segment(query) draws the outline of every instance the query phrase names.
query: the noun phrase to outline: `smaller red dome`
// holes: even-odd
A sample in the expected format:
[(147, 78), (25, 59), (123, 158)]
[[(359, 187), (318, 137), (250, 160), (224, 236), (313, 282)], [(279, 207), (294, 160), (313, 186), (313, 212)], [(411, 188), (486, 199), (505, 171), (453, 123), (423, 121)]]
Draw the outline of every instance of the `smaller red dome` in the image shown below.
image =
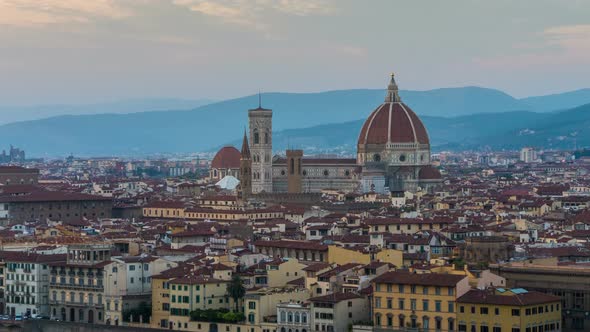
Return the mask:
[(232, 146), (226, 146), (219, 150), (213, 159), (211, 164), (211, 168), (222, 169), (240, 169), (240, 163), (241, 155), (239, 150)]
[(428, 165), (429, 166), (422, 167), (419, 172), (419, 179), (422, 180), (438, 180), (442, 178), (442, 176), (439, 170), (432, 166)]

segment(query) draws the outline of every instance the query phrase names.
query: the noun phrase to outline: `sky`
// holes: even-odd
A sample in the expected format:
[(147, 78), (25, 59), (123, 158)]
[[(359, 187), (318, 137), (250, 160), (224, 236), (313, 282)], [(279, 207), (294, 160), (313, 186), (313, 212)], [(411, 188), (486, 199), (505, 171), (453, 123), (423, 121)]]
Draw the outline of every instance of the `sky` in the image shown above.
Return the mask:
[(259, 91), (308, 92), (355, 88), (385, 88), (390, 71), (395, 73), (400, 89), (424, 90), (445, 87), (480, 86), (500, 89), (516, 97), (547, 94), (590, 87), (590, 0), (466, 0), (462, 1), (330, 0), (0, 0), (0, 105), (24, 105), (62, 103), (90, 103), (122, 99), (166, 97), (197, 99), (203, 98), (224, 99), (253, 94)]

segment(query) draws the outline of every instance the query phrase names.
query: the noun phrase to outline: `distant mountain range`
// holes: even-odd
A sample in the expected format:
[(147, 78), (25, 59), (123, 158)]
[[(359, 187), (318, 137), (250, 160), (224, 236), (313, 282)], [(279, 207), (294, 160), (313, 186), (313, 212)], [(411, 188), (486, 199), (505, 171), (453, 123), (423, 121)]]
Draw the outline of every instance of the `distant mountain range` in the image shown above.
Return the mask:
[[(191, 110), (175, 110), (117, 114), (66, 115), (37, 120), (12, 123), (0, 126), (0, 141), (24, 148), (29, 156), (84, 155), (142, 155), (165, 152), (180, 152), (211, 151), (228, 142), (237, 144), (247, 124), (247, 109), (259, 106), (257, 95), (208, 104)], [(401, 91), (402, 100), (421, 116), (429, 132), (433, 147), (440, 149), (470, 149), (485, 146), (496, 148), (516, 148), (523, 145), (533, 145), (543, 147), (573, 147), (574, 141), (579, 145), (590, 145), (590, 138), (586, 132), (590, 121), (590, 105), (576, 107), (590, 102), (590, 90), (581, 90), (564, 94), (517, 99), (497, 90), (474, 87), (440, 89), (427, 91)], [(303, 147), (308, 152), (353, 152), (362, 121), (383, 101), (385, 92), (381, 90), (343, 90), (318, 93), (264, 93), (262, 99), (262, 106), (273, 109), (274, 144), (277, 151), (289, 146)], [(568, 109), (557, 113), (549, 111)]]
[(109, 113), (117, 114), (164, 110), (188, 110), (214, 102), (214, 100), (204, 99), (197, 100), (166, 98), (153, 98), (151, 99), (133, 99), (91, 104), (71, 105), (48, 105), (26, 106), (0, 106), (0, 125), (15, 122), (35, 120), (62, 115), (102, 114)]

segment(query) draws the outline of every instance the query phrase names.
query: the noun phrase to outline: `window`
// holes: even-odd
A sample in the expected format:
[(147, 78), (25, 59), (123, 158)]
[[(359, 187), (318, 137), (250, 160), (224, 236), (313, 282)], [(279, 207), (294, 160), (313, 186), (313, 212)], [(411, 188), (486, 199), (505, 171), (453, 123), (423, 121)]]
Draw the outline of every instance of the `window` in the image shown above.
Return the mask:
[(135, 271), (135, 265), (129, 265), (129, 271)]
[(453, 301), (449, 301), (448, 304), (448, 311), (449, 313), (453, 313), (454, 311), (454, 303)]
[(392, 306), (393, 299), (391, 298), (387, 298), (387, 307), (388, 309), (392, 309), (393, 305)]
[(494, 308), (494, 311), (495, 315), (499, 315), (499, 308)]
[(486, 307), (480, 307), (480, 314), (485, 315), (489, 314), (488, 313), (488, 308)]
[(465, 306), (460, 306), (460, 313), (464, 313), (465, 312), (464, 307)]
[(435, 287), (435, 295), (441, 295), (441, 287), (437, 287), (439, 286)]
[(501, 327), (496, 326), (494, 327), (493, 328), (493, 332), (502, 332)]
[(424, 295), (428, 295), (429, 291), (429, 288), (426, 286), (424, 286), (423, 289), (423, 293)]
[(423, 300), (422, 303), (423, 307), (423, 311), (429, 311), (429, 300)]
[(512, 309), (512, 316), (520, 316), (520, 309)]
[(441, 302), (442, 301), (438, 300), (436, 301), (435, 302), (435, 311), (437, 312), (441, 312)]
[(416, 299), (412, 299), (410, 300), (411, 306), (411, 310), (416, 310)]
[(404, 293), (404, 285), (399, 285), (398, 287), (399, 293)]
[(404, 299), (399, 299), (399, 308), (397, 309), (404, 310), (405, 304)]
[(375, 297), (375, 308), (381, 308), (381, 297)]
[(250, 301), (248, 303), (248, 308), (252, 310), (256, 309), (256, 302)]

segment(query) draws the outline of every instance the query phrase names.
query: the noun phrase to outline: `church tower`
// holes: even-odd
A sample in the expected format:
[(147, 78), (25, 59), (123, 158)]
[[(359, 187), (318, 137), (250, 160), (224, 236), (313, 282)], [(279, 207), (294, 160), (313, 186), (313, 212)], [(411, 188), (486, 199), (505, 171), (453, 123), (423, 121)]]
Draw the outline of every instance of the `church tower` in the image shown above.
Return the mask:
[(248, 142), (246, 131), (244, 131), (243, 143), (242, 143), (240, 163), (240, 178), (241, 198), (246, 201), (251, 195), (252, 193), (252, 164), (251, 155)]
[(248, 113), (249, 119), (250, 149), (252, 161), (252, 193), (268, 192), (272, 192), (272, 110), (261, 108), (260, 99), (258, 108), (249, 110)]
[(302, 166), (303, 150), (287, 150), (286, 153), (288, 173), (287, 177), (288, 191), (290, 193), (302, 193)]

